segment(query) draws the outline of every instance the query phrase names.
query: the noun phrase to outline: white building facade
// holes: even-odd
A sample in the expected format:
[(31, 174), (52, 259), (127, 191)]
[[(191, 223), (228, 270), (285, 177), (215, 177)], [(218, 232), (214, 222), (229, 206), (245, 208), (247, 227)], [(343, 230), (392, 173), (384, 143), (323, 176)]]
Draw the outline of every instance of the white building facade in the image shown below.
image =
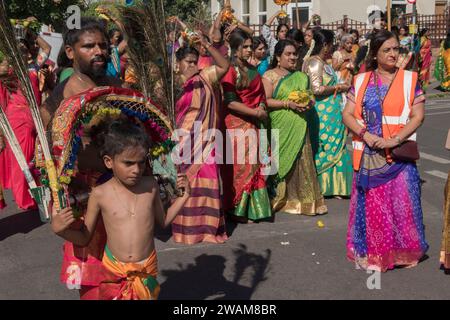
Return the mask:
[[(386, 10), (387, 0), (292, 0), (288, 7), (287, 13), (289, 14), (292, 20), (296, 20), (296, 10), (298, 10), (301, 24), (307, 22), (313, 14), (319, 14), (322, 19), (322, 23), (328, 23), (341, 20), (345, 14), (350, 18), (362, 22), (367, 22), (368, 13), (374, 10)], [(231, 0), (231, 4), (235, 12), (236, 17), (248, 24), (262, 24), (280, 9), (272, 0)], [(416, 0), (418, 14), (435, 14), (437, 3), (443, 2), (439, 0)], [(391, 0), (393, 9), (397, 8), (401, 9), (404, 13), (411, 13), (413, 9), (412, 5), (408, 4), (407, 0)], [(211, 0), (211, 12), (215, 15), (220, 9), (220, 1), (216, 0)]]

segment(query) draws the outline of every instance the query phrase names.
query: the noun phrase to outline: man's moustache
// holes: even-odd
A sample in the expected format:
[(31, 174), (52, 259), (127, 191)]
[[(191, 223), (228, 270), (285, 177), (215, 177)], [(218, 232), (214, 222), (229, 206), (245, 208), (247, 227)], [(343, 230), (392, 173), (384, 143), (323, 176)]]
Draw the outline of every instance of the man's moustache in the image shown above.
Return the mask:
[(100, 62), (106, 62), (106, 58), (104, 57), (97, 57), (93, 59), (92, 58), (91, 63)]

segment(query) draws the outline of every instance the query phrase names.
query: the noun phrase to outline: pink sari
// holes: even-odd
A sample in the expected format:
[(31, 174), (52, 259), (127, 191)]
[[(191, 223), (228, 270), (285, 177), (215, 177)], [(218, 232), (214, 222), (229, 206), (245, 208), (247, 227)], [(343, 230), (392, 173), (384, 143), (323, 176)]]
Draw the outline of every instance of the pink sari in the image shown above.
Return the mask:
[[(10, 92), (0, 83), (0, 101), (7, 117), (18, 140), (27, 162), (30, 164), (34, 157), (35, 146), (35, 142), (37, 134), (28, 104), (20, 89), (14, 92)], [(29, 193), (28, 189), (28, 185), (20, 167), (8, 143), (5, 149), (0, 155), (0, 183), (4, 189), (11, 189), (18, 207), (25, 210), (33, 209), (37, 208), (34, 200)], [(30, 70), (30, 77), (36, 98), (39, 105), (41, 101), (38, 86), (38, 78), (36, 70)]]

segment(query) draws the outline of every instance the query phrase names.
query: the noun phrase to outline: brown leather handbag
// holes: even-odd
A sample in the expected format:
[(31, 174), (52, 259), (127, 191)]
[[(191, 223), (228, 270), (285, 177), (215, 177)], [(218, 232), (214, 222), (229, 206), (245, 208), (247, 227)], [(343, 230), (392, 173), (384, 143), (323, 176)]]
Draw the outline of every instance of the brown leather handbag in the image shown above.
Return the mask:
[(407, 162), (412, 162), (417, 160), (421, 157), (420, 156), (417, 142), (408, 140), (404, 142), (398, 146), (392, 149), (391, 150), (391, 157), (395, 160)]

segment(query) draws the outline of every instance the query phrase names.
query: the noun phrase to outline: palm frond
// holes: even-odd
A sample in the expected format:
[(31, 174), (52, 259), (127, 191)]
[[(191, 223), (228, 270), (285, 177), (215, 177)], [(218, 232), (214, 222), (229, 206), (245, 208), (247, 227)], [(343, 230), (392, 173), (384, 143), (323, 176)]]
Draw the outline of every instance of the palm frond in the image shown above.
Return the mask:
[(118, 7), (128, 40), (128, 51), (130, 64), (133, 68), (141, 90), (143, 94), (161, 104), (173, 124), (175, 123), (175, 111), (173, 98), (172, 72), (166, 45), (166, 25), (164, 8), (162, 0), (151, 0), (144, 3), (130, 7)]
[[(173, 76), (166, 46), (166, 25), (164, 8), (162, 0), (153, 0), (131, 7), (120, 7), (119, 10), (128, 40), (130, 63), (134, 70), (139, 83), (140, 88), (144, 94), (160, 103), (167, 113), (173, 125), (175, 122), (175, 111), (174, 106), (172, 78)], [(163, 94), (154, 94), (160, 90)]]

